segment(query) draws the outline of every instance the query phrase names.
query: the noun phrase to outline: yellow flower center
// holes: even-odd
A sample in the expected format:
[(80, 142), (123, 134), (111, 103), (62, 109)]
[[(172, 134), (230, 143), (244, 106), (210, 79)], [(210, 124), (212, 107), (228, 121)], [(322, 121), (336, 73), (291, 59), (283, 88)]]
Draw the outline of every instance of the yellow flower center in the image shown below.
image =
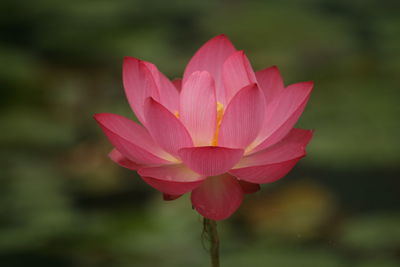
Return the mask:
[[(218, 137), (221, 123), (224, 112), (224, 107), (222, 103), (218, 102), (217, 103), (217, 115), (216, 126), (216, 130), (213, 138), (212, 145), (213, 146), (217, 146), (218, 144)], [(176, 111), (172, 114), (176, 115), (174, 116), (179, 119), (180, 117), (179, 111)]]
[(224, 107), (222, 103), (218, 102), (217, 103), (217, 122), (215, 134), (213, 139), (212, 146), (217, 146), (218, 144), (218, 140), (219, 132), (223, 115), (224, 111)]

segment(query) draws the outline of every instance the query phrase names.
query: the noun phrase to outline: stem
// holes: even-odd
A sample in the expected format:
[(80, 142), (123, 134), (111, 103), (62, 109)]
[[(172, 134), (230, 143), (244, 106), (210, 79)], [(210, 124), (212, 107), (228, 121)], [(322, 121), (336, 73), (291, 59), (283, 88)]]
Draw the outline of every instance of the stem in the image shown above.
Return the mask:
[(219, 261), (219, 238), (217, 229), (217, 225), (216, 221), (205, 218), (204, 219), (203, 224), (204, 230), (203, 228), (204, 234), (206, 234), (210, 242), (210, 249), (209, 249), (212, 267), (218, 267), (220, 266)]

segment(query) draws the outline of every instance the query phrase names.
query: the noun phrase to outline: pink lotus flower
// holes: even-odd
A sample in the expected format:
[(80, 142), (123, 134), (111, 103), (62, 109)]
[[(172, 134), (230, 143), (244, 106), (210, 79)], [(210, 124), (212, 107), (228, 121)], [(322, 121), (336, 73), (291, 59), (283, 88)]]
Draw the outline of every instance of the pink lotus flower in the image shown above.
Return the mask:
[(226, 219), (236, 211), (242, 202), (244, 194), (258, 191), (261, 184), (274, 182), (286, 175), (305, 154), (305, 148), (312, 137), (313, 131), (293, 128), (308, 100), (313, 86), (312, 82), (295, 83), (285, 88), (279, 70), (274, 66), (255, 73), (243, 51), (237, 51), (225, 35), (219, 35), (209, 41), (199, 49), (186, 67), (182, 80), (170, 81), (151, 63), (129, 57), (124, 58), (123, 79), (126, 96), (141, 125), (119, 115), (106, 113), (96, 114), (95, 118), (114, 147), (109, 156), (113, 161), (126, 168), (136, 170), (145, 182), (163, 193), (165, 201), (174, 199), (190, 191), (193, 207), (204, 217), (214, 220)]

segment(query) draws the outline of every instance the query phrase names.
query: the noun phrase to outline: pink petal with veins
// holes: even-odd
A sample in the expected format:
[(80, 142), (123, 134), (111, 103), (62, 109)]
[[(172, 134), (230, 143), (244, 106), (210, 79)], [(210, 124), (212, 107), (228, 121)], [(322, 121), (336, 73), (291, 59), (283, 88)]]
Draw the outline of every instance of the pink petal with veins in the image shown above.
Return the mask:
[(248, 59), (243, 51), (237, 51), (230, 56), (225, 62), (223, 66), (223, 70), (222, 74), (226, 95), (226, 101), (228, 104), (238, 91), (244, 87), (257, 82), (256, 77)]
[(126, 96), (131, 107), (139, 121), (144, 125), (145, 124), (144, 113), (144, 103), (147, 98), (151, 97), (157, 100), (160, 100), (159, 91), (151, 72), (144, 61), (135, 58), (129, 57), (125, 57), (123, 65), (123, 82)]
[(122, 154), (130, 160), (139, 164), (151, 165), (158, 164), (165, 164), (171, 161), (177, 161), (171, 155), (167, 153), (156, 144), (145, 128), (122, 116), (108, 113), (95, 114), (95, 118), (110, 141), (118, 150)]
[(190, 134), (180, 120), (174, 115), (159, 103), (153, 99), (149, 98), (146, 102), (145, 112), (146, 122), (146, 126), (151, 135), (156, 142), (164, 149), (168, 152), (175, 156), (179, 155), (178, 154), (178, 150), (183, 147), (189, 147), (193, 146), (193, 143)]
[(129, 160), (128, 158), (121, 154), (118, 150), (114, 148), (108, 155), (112, 161), (125, 168), (133, 170), (137, 170), (143, 167), (143, 165), (141, 165)]
[(226, 36), (222, 34), (215, 37), (210, 40), (201, 47), (195, 54), (190, 61), (186, 67), (183, 77), (183, 82), (184, 84), (191, 74), (196, 71), (207, 71), (211, 74), (215, 81), (217, 101), (225, 105), (225, 92), (222, 79), (222, 67), (225, 61), (230, 55), (236, 51), (235, 47), (232, 44)]
[(159, 102), (171, 112), (173, 113), (179, 111), (179, 92), (171, 81), (162, 73), (158, 69), (154, 64), (145, 61), (145, 64), (152, 74), (156, 85), (157, 85), (159, 94)]
[(214, 82), (210, 74), (205, 71), (200, 72), (193, 72), (186, 82), (183, 86), (180, 96), (180, 119), (186, 127), (191, 135), (193, 141), (196, 146), (207, 146), (212, 144), (216, 128), (216, 124), (217, 108), (215, 92)]
[(280, 74), (279, 69), (275, 66), (273, 66), (257, 72), (256, 71), (256, 75), (257, 81), (260, 87), (264, 94), (266, 100), (267, 108), (267, 114), (269, 111), (269, 107), (270, 103), (274, 101), (279, 94), (284, 90), (284, 85), (283, 80)]
[(262, 126), (264, 120), (265, 108), (265, 102), (262, 92), (255, 83), (241, 89), (233, 98), (227, 107), (222, 119), (218, 139), (218, 145), (225, 147), (236, 148), (246, 148), (257, 136)]
[(206, 146), (208, 147), (199, 147), (183, 148), (179, 150), (179, 155), (184, 163), (196, 172), (206, 176), (213, 176), (222, 174), (226, 172), (232, 168), (241, 158), (243, 154), (243, 149), (234, 149), (222, 147)]
[(210, 177), (206, 179), (203, 183), (192, 192), (191, 199), (193, 206), (200, 214), (209, 219), (216, 220), (222, 220), (231, 216), (239, 207), (243, 199), (243, 191), (237, 179), (227, 174), (223, 174), (225, 175)]
[(263, 126), (258, 136), (251, 146), (255, 149), (250, 151), (251, 154), (264, 149), (278, 142), (287, 135), (289, 131), (293, 128), (298, 119), (302, 113), (308, 101), (313, 86), (313, 82), (303, 82), (288, 86), (287, 88), (283, 90), (279, 96), (270, 104), (271, 108), (268, 108)]

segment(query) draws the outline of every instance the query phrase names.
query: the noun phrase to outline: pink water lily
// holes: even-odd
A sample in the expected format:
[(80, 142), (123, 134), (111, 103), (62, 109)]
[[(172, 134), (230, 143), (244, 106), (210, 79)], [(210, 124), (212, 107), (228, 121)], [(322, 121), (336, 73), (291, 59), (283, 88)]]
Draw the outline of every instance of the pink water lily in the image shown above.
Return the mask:
[(164, 194), (164, 200), (173, 200), (186, 193), (191, 191), (191, 200), (194, 208), (204, 217), (214, 220), (226, 219), (238, 209), (243, 199), (244, 194), (257, 192), (261, 184), (274, 182), (286, 175), (305, 154), (305, 149), (314, 134), (311, 130), (293, 128), (308, 101), (313, 86), (313, 82), (301, 82), (285, 87), (277, 67), (271, 67), (254, 73), (249, 61), (243, 51), (237, 51), (225, 35), (220, 35), (210, 40), (199, 49), (186, 67), (182, 80), (171, 81), (159, 71), (154, 64), (126, 56), (123, 67), (123, 79), (126, 96), (141, 125), (119, 115), (106, 113), (96, 114), (95, 118), (114, 147), (109, 155), (112, 160), (124, 167), (137, 171), (144, 181)]

